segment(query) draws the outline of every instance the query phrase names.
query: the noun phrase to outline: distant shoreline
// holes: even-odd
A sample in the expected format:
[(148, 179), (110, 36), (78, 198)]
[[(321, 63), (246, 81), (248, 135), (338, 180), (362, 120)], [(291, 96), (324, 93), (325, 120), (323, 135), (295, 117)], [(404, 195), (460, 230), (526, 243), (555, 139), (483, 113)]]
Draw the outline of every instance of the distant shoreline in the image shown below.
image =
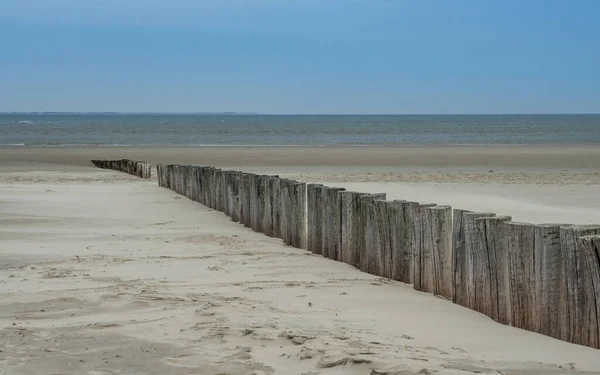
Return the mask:
[(37, 112), (0, 112), (0, 115), (42, 115), (46, 116), (59, 115), (121, 115), (126, 116), (130, 115), (135, 116), (139, 115), (176, 116), (196, 115), (201, 116), (221, 115), (226, 116), (598, 116), (600, 113), (434, 113), (430, 114), (424, 113), (370, 113), (366, 114), (354, 113), (326, 113), (322, 114), (314, 113), (271, 113), (249, 112), (59, 112)]

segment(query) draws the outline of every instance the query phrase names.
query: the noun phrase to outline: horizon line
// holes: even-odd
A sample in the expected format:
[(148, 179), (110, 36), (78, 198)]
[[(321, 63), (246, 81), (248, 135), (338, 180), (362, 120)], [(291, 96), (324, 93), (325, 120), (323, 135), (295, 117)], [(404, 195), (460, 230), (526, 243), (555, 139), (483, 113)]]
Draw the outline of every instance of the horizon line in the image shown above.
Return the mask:
[(102, 111), (0, 111), (0, 115), (60, 115), (64, 114), (69, 115), (229, 115), (233, 116), (238, 115), (280, 116), (490, 116), (513, 115), (525, 116), (530, 115), (600, 115), (600, 112), (575, 112), (519, 113), (511, 113), (507, 112), (503, 113), (273, 113), (225, 111), (217, 112), (146, 112), (142, 111), (136, 112)]

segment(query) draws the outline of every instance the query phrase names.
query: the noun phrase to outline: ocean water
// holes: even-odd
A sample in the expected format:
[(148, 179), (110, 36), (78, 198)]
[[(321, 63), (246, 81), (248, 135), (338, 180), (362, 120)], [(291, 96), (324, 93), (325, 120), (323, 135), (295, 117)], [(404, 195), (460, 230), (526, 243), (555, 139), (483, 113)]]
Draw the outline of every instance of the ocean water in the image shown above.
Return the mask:
[(447, 144), (600, 144), (600, 115), (229, 115), (112, 114), (0, 114), (0, 145), (251, 145), (394, 145), (411, 144), (424, 145)]

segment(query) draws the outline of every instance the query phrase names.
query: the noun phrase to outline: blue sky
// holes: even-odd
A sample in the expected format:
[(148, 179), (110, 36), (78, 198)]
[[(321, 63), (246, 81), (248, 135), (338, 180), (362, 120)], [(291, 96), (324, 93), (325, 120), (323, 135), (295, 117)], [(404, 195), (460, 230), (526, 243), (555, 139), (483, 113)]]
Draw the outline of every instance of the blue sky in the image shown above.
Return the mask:
[(1, 0), (0, 5), (0, 111), (135, 111), (178, 112), (203, 111), (245, 111), (269, 113), (600, 113), (600, 1), (512, 0), (217, 0)]

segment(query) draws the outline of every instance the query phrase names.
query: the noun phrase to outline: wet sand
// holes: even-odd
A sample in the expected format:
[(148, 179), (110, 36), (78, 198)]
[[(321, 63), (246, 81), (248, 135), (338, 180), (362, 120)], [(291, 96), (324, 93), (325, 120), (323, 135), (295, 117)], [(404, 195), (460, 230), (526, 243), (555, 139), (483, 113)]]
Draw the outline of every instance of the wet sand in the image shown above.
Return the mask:
[(0, 164), (20, 162), (35, 162), (79, 166), (89, 166), (89, 159), (114, 159), (127, 158), (143, 160), (153, 163), (168, 163), (212, 165), (220, 167), (344, 167), (351, 169), (400, 170), (463, 170), (487, 172), (491, 169), (510, 171), (541, 171), (598, 172), (600, 164), (600, 147), (580, 145), (574, 146), (543, 146), (526, 145), (522, 146), (334, 146), (314, 147), (306, 146), (246, 147), (180, 147), (158, 146), (136, 147), (62, 147), (4, 146), (0, 147)]

